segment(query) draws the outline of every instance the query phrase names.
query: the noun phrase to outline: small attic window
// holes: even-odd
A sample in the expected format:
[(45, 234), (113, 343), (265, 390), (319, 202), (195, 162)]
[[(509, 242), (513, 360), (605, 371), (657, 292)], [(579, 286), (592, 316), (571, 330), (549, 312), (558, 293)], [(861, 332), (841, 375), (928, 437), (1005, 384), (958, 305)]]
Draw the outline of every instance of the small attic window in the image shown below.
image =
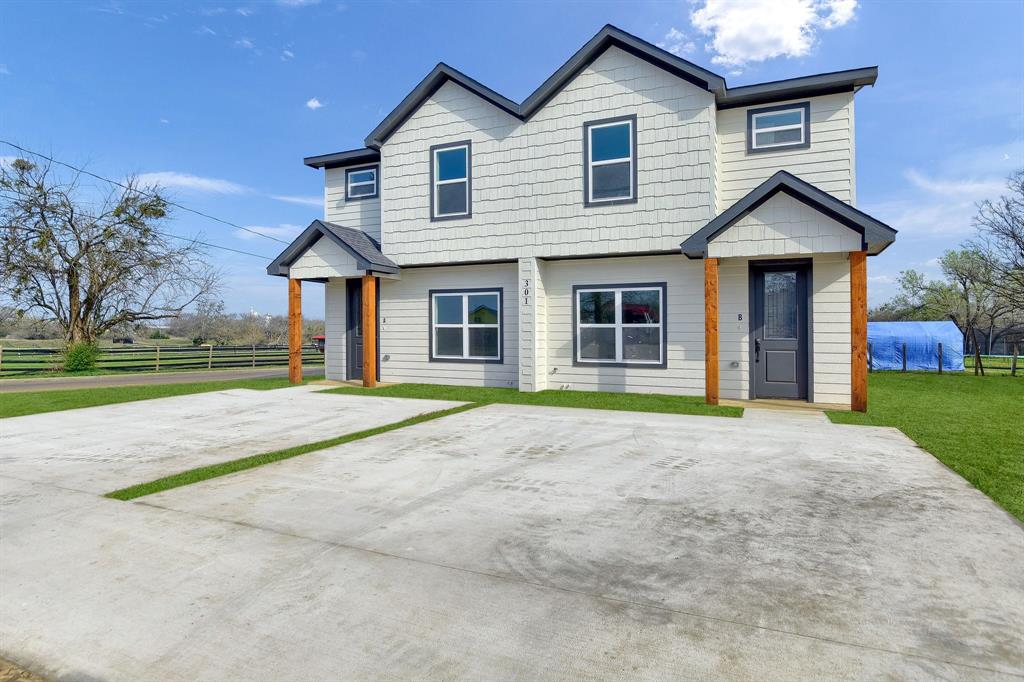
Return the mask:
[(356, 168), (346, 169), (346, 201), (374, 198), (378, 197), (378, 165), (374, 165)]
[(810, 144), (810, 107), (809, 102), (747, 110), (747, 153), (809, 148)]

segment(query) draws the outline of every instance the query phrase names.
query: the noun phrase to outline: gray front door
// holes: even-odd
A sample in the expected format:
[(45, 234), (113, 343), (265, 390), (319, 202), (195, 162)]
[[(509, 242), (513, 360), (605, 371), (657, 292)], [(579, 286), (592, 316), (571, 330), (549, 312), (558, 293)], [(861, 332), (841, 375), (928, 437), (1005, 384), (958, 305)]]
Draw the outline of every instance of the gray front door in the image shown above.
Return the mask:
[(808, 266), (804, 264), (776, 264), (751, 264), (752, 292), (753, 351), (752, 356), (754, 398), (781, 398), (806, 399), (808, 394)]
[(346, 283), (347, 293), (346, 317), (347, 367), (347, 376), (349, 380), (361, 379), (363, 375), (363, 341), (362, 318), (362, 282), (357, 279), (347, 279)]

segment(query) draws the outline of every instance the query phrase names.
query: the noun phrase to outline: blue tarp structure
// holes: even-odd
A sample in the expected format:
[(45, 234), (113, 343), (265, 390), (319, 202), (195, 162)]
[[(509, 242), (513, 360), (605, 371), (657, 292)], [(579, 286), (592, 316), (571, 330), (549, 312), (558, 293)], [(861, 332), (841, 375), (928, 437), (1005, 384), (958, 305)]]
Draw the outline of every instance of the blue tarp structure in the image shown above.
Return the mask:
[(963, 371), (963, 335), (953, 321), (929, 321), (919, 322), (907, 321), (903, 322), (869, 322), (867, 331), (871, 366), (872, 370), (903, 370), (904, 343), (906, 350), (906, 370), (938, 371), (938, 343), (942, 344), (942, 370)]

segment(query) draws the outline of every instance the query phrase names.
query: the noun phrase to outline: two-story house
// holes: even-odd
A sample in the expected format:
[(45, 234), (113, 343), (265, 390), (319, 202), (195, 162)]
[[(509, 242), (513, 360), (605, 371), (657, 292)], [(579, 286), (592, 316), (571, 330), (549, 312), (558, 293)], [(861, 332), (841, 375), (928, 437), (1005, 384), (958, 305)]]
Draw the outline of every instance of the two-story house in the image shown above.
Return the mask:
[[(306, 158), (305, 165), (325, 170), (325, 219), (315, 221), (268, 268), (268, 274), (289, 277), (291, 317), (298, 319), (302, 279), (326, 285), (326, 375), (330, 379), (517, 387), (521, 390), (568, 389), (704, 395), (713, 403), (721, 398), (790, 398), (863, 409), (866, 402), (866, 256), (879, 253), (895, 239), (895, 231), (855, 208), (854, 93), (877, 78), (874, 66), (730, 89), (722, 77), (607, 25), (520, 104), (441, 63), (365, 138), (366, 148)], [(295, 324), (291, 342), (301, 344)]]

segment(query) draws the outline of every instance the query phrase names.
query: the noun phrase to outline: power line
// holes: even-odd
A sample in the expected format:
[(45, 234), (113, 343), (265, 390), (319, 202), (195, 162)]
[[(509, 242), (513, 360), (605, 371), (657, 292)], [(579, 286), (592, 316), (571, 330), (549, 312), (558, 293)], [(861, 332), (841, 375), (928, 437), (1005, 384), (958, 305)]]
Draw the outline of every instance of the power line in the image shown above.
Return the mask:
[[(269, 257), (263, 255), (210, 243), (193, 238), (153, 229), (154, 232), (163, 236), (193, 242), (208, 247), (227, 251), (243, 255), (252, 256), (264, 261), (273, 260)], [(0, 229), (18, 229), (14, 226), (0, 226)]]
[[(5, 140), (0, 139), (0, 142), (25, 153), (31, 154), (97, 179), (131, 191), (153, 198), (152, 194), (130, 187), (119, 182), (96, 174), (84, 169), (56, 159)], [(288, 242), (211, 215), (159, 197), (169, 205), (174, 206), (180, 209), (228, 226), (238, 229), (284, 244), (288, 244)]]

